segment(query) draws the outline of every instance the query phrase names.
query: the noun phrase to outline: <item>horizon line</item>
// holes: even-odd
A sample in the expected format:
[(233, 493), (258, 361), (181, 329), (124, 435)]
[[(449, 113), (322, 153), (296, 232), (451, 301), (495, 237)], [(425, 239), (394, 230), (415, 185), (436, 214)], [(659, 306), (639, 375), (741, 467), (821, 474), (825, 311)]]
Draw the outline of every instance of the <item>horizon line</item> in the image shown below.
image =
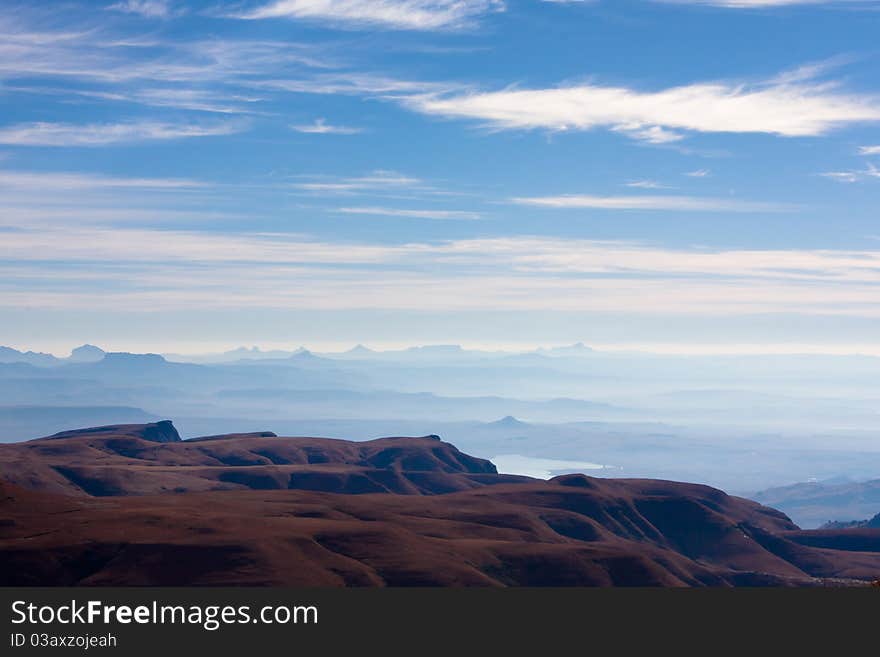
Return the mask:
[(363, 347), (377, 354), (389, 354), (422, 348), (443, 347), (458, 348), (465, 352), (472, 352), (517, 355), (581, 347), (599, 354), (623, 354), (669, 356), (753, 356), (761, 355), (818, 356), (880, 356), (880, 344), (826, 343), (686, 343), (668, 342), (646, 343), (612, 343), (579, 341), (549, 343), (467, 342), (445, 341), (418, 343), (392, 342), (329, 342), (306, 344), (267, 342), (256, 344), (221, 342), (206, 345), (202, 343), (182, 343), (138, 346), (131, 343), (103, 343), (94, 341), (36, 346), (9, 343), (0, 345), (23, 353), (30, 352), (50, 355), (60, 359), (68, 357), (73, 349), (86, 345), (96, 346), (109, 353), (156, 354), (166, 357), (180, 357), (203, 358), (223, 355), (233, 351), (248, 350), (256, 354), (278, 351), (292, 354), (303, 351), (326, 356), (343, 355), (358, 347)]

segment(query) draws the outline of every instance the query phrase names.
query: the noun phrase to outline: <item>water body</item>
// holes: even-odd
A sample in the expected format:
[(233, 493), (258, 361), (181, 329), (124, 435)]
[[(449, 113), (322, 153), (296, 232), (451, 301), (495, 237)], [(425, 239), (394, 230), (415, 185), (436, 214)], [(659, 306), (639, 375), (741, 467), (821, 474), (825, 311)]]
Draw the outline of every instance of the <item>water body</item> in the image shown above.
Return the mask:
[(617, 469), (612, 466), (603, 465), (589, 462), (560, 460), (529, 457), (515, 454), (494, 456), (491, 460), (497, 467), (499, 473), (522, 475), (542, 479), (549, 479), (557, 475), (575, 473), (598, 474), (594, 471), (600, 470)]

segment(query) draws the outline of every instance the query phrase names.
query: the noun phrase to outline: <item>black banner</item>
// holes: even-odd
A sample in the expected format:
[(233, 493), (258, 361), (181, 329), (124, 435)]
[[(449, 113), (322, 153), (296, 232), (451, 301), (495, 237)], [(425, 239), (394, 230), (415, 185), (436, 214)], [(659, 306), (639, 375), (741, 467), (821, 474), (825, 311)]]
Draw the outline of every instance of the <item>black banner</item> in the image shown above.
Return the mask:
[(369, 655), (430, 653), (475, 654), (479, 645), (491, 647), (491, 654), (532, 652), (612, 650), (617, 654), (662, 650), (708, 652), (735, 647), (760, 656), (773, 644), (791, 655), (793, 650), (839, 650), (852, 645), (876, 645), (876, 623), (880, 606), (880, 589), (744, 589), (732, 590), (562, 589), (373, 589), (353, 590), (263, 589), (170, 589), (26, 588), (1, 590), (3, 626), (1, 655), (54, 654), (161, 655), (193, 654), (238, 655), (276, 649), (284, 654), (336, 654), (345, 649), (359, 649)]

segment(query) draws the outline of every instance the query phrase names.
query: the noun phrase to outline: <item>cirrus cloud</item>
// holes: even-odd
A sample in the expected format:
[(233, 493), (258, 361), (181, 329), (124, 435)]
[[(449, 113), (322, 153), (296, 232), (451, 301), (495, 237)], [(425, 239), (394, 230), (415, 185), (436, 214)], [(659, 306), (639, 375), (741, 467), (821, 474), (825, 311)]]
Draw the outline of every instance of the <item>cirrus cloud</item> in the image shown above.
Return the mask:
[[(669, 248), (633, 242), (521, 236), (391, 244), (319, 241), (302, 235), (272, 233), (214, 234), (193, 231), (66, 227), (51, 231), (27, 228), (6, 234), (0, 248), (0, 306), (2, 307), (150, 310), (230, 308), (381, 309), (415, 311), (502, 310), (624, 312), (729, 316), (773, 312), (880, 317), (876, 288), (880, 280), (880, 252), (869, 250), (766, 250)], [(71, 287), (71, 283), (87, 278), (96, 288)]]
[(319, 118), (310, 124), (304, 124), (292, 125), (291, 129), (297, 132), (307, 134), (324, 134), (351, 135), (361, 133), (362, 129), (353, 127), (328, 124), (324, 118)]
[(409, 209), (378, 207), (340, 207), (336, 211), (343, 214), (366, 215), (422, 219), (449, 220), (474, 220), (482, 218), (482, 214), (478, 212), (457, 210), (425, 209)]
[(490, 12), (504, 10), (503, 0), (469, 0), (465, 2), (458, 0), (276, 0), (236, 14), (232, 17), (251, 20), (274, 18), (284, 18), (325, 22), (345, 26), (368, 26), (404, 30), (443, 30), (460, 28), (480, 16)]
[(880, 97), (843, 92), (830, 83), (790, 82), (777, 80), (754, 85), (721, 82), (699, 83), (653, 91), (588, 84), (536, 89), (509, 88), (505, 90), (444, 95), (428, 94), (412, 96), (402, 102), (419, 113), (447, 118), (478, 120), (495, 129), (510, 130), (544, 129), (558, 131), (603, 128), (624, 132), (637, 139), (659, 144), (681, 139), (680, 131), (707, 133), (762, 133), (788, 137), (818, 136), (851, 124), (880, 122)]
[(184, 138), (228, 135), (242, 131), (246, 125), (240, 122), (190, 123), (172, 123), (152, 121), (133, 121), (124, 123), (82, 124), (40, 122), (17, 124), (0, 128), (0, 144), (19, 146), (78, 147), (91, 147), (154, 140), (170, 140)]
[[(561, 195), (538, 197), (518, 197), (511, 199), (513, 204), (562, 209), (644, 210), (670, 211), (737, 212), (776, 212), (792, 210), (792, 206), (780, 203), (747, 201), (735, 199), (668, 195), (637, 195), (615, 196), (575, 195)], [(633, 184), (629, 186), (646, 186)]]

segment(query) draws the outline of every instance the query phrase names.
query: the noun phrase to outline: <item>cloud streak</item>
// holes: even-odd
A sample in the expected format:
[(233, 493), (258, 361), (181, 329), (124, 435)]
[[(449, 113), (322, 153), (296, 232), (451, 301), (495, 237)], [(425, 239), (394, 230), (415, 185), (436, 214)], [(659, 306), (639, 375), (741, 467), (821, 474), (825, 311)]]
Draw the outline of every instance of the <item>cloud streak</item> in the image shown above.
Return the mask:
[[(323, 242), (300, 235), (267, 233), (225, 235), (175, 230), (64, 228), (53, 232), (25, 229), (5, 234), (1, 247), (0, 306), (130, 310), (234, 308), (363, 309), (394, 309), (411, 311), (524, 310), (552, 312), (570, 311), (707, 315), (737, 315), (781, 312), (879, 317), (880, 251), (812, 250), (744, 250), (672, 249), (630, 242), (531, 237), (527, 236), (397, 244)], [(91, 281), (88, 287), (77, 286), (78, 279)]]
[(94, 147), (155, 140), (171, 140), (187, 138), (228, 135), (246, 130), (246, 124), (239, 122), (205, 123), (173, 123), (150, 121), (134, 121), (123, 123), (87, 124), (54, 123), (42, 122), (17, 124), (0, 128), (0, 144), (15, 146), (72, 147)]
[(297, 132), (307, 134), (322, 134), (351, 135), (361, 133), (363, 129), (352, 127), (328, 124), (324, 118), (319, 118), (310, 124), (304, 124), (292, 125), (291, 129)]
[(206, 183), (184, 179), (169, 179), (117, 177), (95, 174), (59, 172), (33, 172), (0, 170), (0, 189), (20, 191), (25, 190), (50, 191), (55, 192), (64, 191), (120, 189), (167, 190), (183, 190), (206, 187)]
[(880, 122), (880, 98), (843, 92), (830, 84), (770, 82), (754, 85), (719, 83), (698, 83), (655, 91), (644, 91), (623, 87), (609, 87), (590, 84), (538, 89), (511, 89), (450, 95), (423, 95), (407, 98), (405, 104), (420, 113), (453, 119), (471, 119), (480, 121), (495, 129), (510, 130), (543, 129), (557, 131), (605, 128), (627, 133), (634, 138), (653, 143), (666, 143), (681, 138), (680, 131), (707, 133), (762, 133), (788, 137), (819, 136), (850, 124)]
[(335, 211), (344, 214), (365, 215), (422, 219), (445, 220), (477, 220), (484, 217), (480, 212), (453, 210), (423, 209), (408, 209), (377, 207), (342, 207)]
[(324, 69), (332, 66), (319, 47), (290, 41), (237, 38), (198, 38), (166, 40), (156, 37), (125, 37), (114, 31), (90, 25), (80, 28), (34, 29), (24, 21), (0, 15), (0, 79), (19, 80), (34, 78), (69, 78), (113, 85), (128, 83), (185, 83), (203, 85), (207, 82), (233, 83), (266, 76), (270, 71), (277, 75), (314, 69)]
[(502, 0), (386, 0), (275, 0), (245, 11), (231, 15), (236, 18), (251, 20), (279, 18), (316, 21), (351, 27), (376, 27), (388, 29), (425, 31), (457, 29), (468, 25), (475, 19), (487, 13), (505, 9)]
[(393, 171), (381, 170), (376, 170), (365, 176), (342, 178), (337, 177), (293, 184), (293, 187), (308, 192), (327, 194), (347, 194), (369, 192), (385, 192), (417, 188), (421, 188), (425, 185), (422, 180)]
[(835, 172), (826, 172), (819, 175), (844, 183), (856, 183), (872, 179), (880, 179), (880, 169), (869, 163), (865, 169), (851, 170)]
[(626, 187), (641, 189), (659, 190), (663, 189), (667, 189), (671, 188), (668, 186), (653, 180), (638, 180), (626, 183)]
[[(793, 210), (792, 206), (778, 203), (758, 202), (721, 198), (663, 195), (601, 196), (585, 195), (562, 195), (541, 197), (512, 197), (511, 202), (520, 205), (561, 209), (643, 210), (652, 211), (717, 212), (779, 212)], [(635, 183), (630, 186), (646, 186)]]
[(147, 18), (159, 18), (163, 19), (171, 16), (173, 12), (169, 0), (124, 0), (109, 6), (108, 9), (125, 13), (134, 14)]

